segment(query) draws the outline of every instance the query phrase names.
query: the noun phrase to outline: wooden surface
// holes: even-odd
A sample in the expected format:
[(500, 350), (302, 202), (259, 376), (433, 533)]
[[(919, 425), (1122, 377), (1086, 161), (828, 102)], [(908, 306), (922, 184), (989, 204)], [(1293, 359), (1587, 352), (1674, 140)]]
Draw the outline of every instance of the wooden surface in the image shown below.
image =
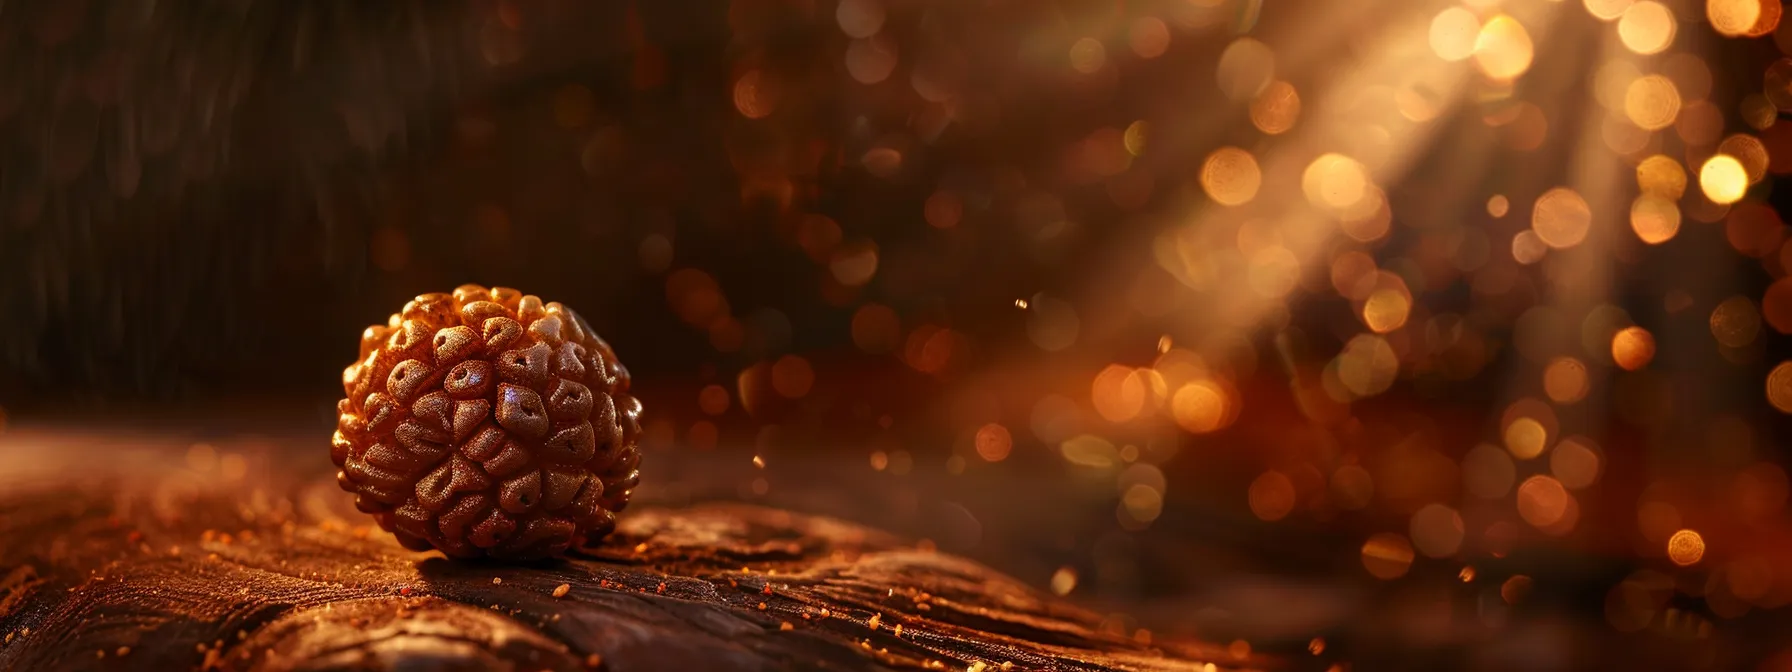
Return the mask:
[(133, 443), (128, 436), (14, 432), (0, 443), (0, 667), (5, 670), (120, 669), (694, 670), (893, 669), (1195, 670), (1270, 665), (1270, 661), (1232, 657), (1223, 648), (1191, 641), (1141, 641), (1100, 629), (1101, 617), (968, 560), (844, 521), (740, 504), (643, 505), (629, 510), (615, 535), (574, 558), (525, 566), (466, 562), (404, 550), (357, 513), (329, 478), (322, 440), (313, 454), (274, 444), (244, 451)]

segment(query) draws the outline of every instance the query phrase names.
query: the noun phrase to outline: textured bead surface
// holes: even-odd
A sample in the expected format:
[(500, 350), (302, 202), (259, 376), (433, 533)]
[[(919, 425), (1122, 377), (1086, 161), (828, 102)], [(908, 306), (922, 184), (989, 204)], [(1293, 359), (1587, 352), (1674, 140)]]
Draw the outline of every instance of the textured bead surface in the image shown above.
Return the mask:
[(421, 294), (383, 324), (369, 327), (362, 333), (359, 359), (343, 371), (346, 398), (338, 403), (339, 419), (331, 450), (341, 488), (356, 495), (356, 504), (409, 549), (438, 549), (451, 557), (548, 558), (609, 533), (639, 479), (639, 402), (627, 393), (630, 378), (610, 347), (573, 310), (508, 288), (465, 285), (448, 294)]

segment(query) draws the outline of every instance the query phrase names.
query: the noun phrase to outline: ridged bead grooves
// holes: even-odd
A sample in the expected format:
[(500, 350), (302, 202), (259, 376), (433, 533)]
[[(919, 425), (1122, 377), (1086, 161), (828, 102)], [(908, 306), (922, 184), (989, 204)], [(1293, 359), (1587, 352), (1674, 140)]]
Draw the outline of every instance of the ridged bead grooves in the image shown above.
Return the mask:
[(629, 376), (608, 344), (571, 308), (508, 288), (465, 285), (451, 292), (420, 295), (382, 325), (369, 326), (362, 335), (359, 359), (342, 372), (346, 398), (338, 403), (339, 419), (331, 450), (341, 488), (356, 495), (355, 504), (410, 549), (437, 549), (452, 557), (527, 559), (551, 557), (608, 534), (639, 480), (640, 402), (628, 394)]

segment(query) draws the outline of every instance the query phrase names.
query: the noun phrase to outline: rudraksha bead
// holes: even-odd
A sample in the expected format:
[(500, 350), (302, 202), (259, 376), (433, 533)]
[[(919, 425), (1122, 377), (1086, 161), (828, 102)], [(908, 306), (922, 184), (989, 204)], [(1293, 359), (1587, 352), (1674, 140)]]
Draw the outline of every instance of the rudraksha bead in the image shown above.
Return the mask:
[(572, 309), (508, 288), (465, 285), (451, 292), (420, 295), (382, 325), (369, 326), (361, 337), (360, 358), (343, 371), (346, 396), (338, 405), (339, 419), (331, 450), (341, 488), (356, 495), (355, 504), (412, 550), (437, 549), (452, 557), (525, 559), (551, 557), (610, 533), (639, 479), (640, 402), (628, 394), (629, 376), (609, 345)]

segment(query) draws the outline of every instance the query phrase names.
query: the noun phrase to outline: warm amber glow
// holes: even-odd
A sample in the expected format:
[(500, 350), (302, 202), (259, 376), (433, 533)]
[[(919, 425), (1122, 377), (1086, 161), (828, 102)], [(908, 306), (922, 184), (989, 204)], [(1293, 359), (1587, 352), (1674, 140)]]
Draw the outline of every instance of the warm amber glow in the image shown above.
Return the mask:
[(1245, 102), (1255, 97), (1273, 80), (1275, 72), (1275, 57), (1273, 51), (1266, 45), (1254, 39), (1246, 37), (1235, 40), (1223, 51), (1217, 64), (1216, 79), (1220, 89), (1227, 97), (1236, 102)]
[(1363, 305), (1362, 316), (1365, 324), (1375, 333), (1388, 333), (1405, 325), (1412, 306), (1412, 297), (1403, 282), (1397, 285), (1373, 291)]
[(1711, 313), (1709, 322), (1711, 331), (1715, 339), (1724, 346), (1734, 348), (1741, 348), (1754, 342), (1760, 330), (1762, 318), (1753, 301), (1743, 296), (1733, 296), (1720, 303)]
[(1465, 536), (1464, 522), (1456, 510), (1433, 502), (1421, 508), (1410, 519), (1409, 528), (1412, 544), (1420, 552), (1429, 557), (1440, 558), (1452, 556), (1460, 549)]
[(1193, 433), (1208, 433), (1219, 429), (1229, 424), (1234, 413), (1229, 407), (1232, 403), (1228, 396), (1227, 390), (1218, 383), (1210, 380), (1197, 380), (1181, 386), (1172, 397), (1171, 408), (1173, 417), (1182, 428)]
[(1610, 21), (1619, 18), (1631, 6), (1634, 0), (1582, 0), (1586, 10), (1593, 16), (1603, 21)]
[(1200, 176), (1201, 185), (1211, 199), (1223, 205), (1236, 206), (1250, 202), (1256, 195), (1261, 185), (1261, 174), (1255, 158), (1247, 151), (1233, 147), (1223, 147), (1210, 154), (1203, 165)]
[(1364, 166), (1355, 160), (1341, 154), (1330, 153), (1319, 156), (1307, 167), (1302, 176), (1302, 188), (1309, 201), (1318, 207), (1340, 211), (1353, 209), (1364, 201), (1369, 194), (1372, 186)]
[(1538, 198), (1534, 206), (1532, 221), (1532, 229), (1543, 243), (1553, 248), (1561, 249), (1575, 246), (1585, 239), (1592, 221), (1592, 213), (1586, 201), (1572, 189), (1558, 187), (1550, 190)]
[(1569, 438), (1564, 440), (1551, 451), (1550, 464), (1550, 471), (1564, 487), (1573, 490), (1585, 488), (1595, 483), (1600, 472), (1600, 457), (1591, 445), (1589, 440), (1582, 438)]
[(1736, 134), (1726, 137), (1718, 146), (1717, 153), (1735, 158), (1742, 166), (1750, 184), (1758, 182), (1765, 177), (1770, 163), (1769, 153), (1761, 140), (1753, 136), (1745, 134)]
[(1705, 544), (1703, 538), (1698, 532), (1688, 529), (1683, 529), (1674, 533), (1667, 542), (1667, 552), (1670, 560), (1679, 566), (1688, 566), (1699, 563), (1705, 552)]
[(1706, 197), (1714, 203), (1723, 204), (1732, 204), (1741, 200), (1749, 183), (1746, 168), (1735, 158), (1721, 153), (1706, 160), (1700, 170), (1700, 186)]
[(1509, 201), (1505, 195), (1496, 194), (1488, 199), (1486, 206), (1487, 211), (1489, 215), (1495, 218), (1501, 218), (1505, 216), (1509, 210)]

